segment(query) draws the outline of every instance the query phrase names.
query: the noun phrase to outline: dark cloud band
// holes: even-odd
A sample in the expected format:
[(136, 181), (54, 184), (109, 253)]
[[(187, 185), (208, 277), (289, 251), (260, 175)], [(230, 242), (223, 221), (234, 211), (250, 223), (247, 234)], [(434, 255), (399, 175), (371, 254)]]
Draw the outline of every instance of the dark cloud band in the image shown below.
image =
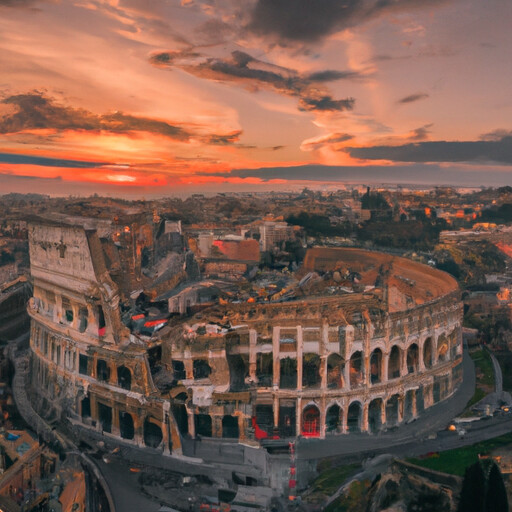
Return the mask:
[(195, 52), (186, 50), (182, 52), (170, 51), (153, 54), (149, 59), (156, 67), (178, 68), (200, 78), (239, 84), (253, 91), (261, 89), (266, 89), (299, 99), (299, 109), (305, 111), (344, 111), (353, 109), (355, 99), (349, 98), (339, 100), (332, 97), (329, 91), (321, 82), (344, 79), (361, 78), (358, 72), (329, 70), (317, 72), (309, 75), (303, 75), (294, 70), (278, 66), (259, 60), (244, 52), (234, 51), (229, 58), (212, 58), (202, 57)]
[(351, 157), (368, 160), (386, 160), (398, 162), (497, 162), (512, 165), (512, 136), (506, 136), (498, 140), (470, 141), (438, 141), (414, 143), (397, 146), (353, 147), (343, 148)]

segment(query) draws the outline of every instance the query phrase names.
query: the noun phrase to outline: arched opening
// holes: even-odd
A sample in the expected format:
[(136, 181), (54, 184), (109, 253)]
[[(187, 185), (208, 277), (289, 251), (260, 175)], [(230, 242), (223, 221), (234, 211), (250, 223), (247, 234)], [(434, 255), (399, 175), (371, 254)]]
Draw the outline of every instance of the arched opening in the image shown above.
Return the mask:
[(279, 433), (281, 437), (292, 437), (296, 436), (296, 399), (284, 399), (279, 401), (279, 416), (278, 421), (279, 429)]
[(363, 362), (362, 353), (359, 351), (353, 354), (350, 359), (350, 385), (352, 388), (357, 387), (363, 385), (364, 377)]
[(212, 420), (210, 415), (204, 414), (195, 414), (195, 426), (196, 434), (205, 437), (212, 437)]
[(255, 417), (253, 417), (253, 426), (255, 430), (255, 435), (256, 439), (263, 439), (272, 436), (274, 427), (273, 405), (267, 404), (257, 404), (255, 410)]
[(342, 411), (340, 407), (336, 404), (334, 404), (327, 409), (326, 414), (326, 431), (334, 433), (340, 431), (342, 423)]
[(344, 376), (343, 374), (345, 365), (345, 361), (340, 355), (336, 354), (330, 354), (327, 360), (327, 384), (328, 388), (333, 389), (339, 389), (343, 388), (344, 384)]
[(90, 400), (89, 396), (82, 398), (81, 405), (81, 415), (82, 419), (90, 418), (91, 416), (91, 407)]
[(382, 378), (382, 351), (377, 348), (372, 353), (370, 359), (370, 376), (372, 384), (380, 383)]
[(312, 353), (307, 353), (303, 355), (303, 363), (302, 386), (305, 388), (315, 388), (319, 387), (321, 382), (320, 371), (320, 364), (321, 360), (318, 354)]
[(414, 343), (410, 345), (407, 351), (407, 369), (409, 374), (417, 373), (419, 370), (419, 350), (418, 345)]
[(453, 330), (448, 337), (449, 341), (450, 351), (450, 358), (454, 360), (457, 355), (458, 341), (458, 335), (456, 330)]
[(401, 352), (398, 346), (394, 345), (391, 350), (389, 357), (388, 368), (388, 378), (391, 379), (399, 378), (400, 375)]
[(209, 378), (211, 372), (211, 368), (206, 359), (194, 359), (193, 362), (193, 373), (194, 379), (204, 379)]
[(449, 358), (449, 344), (448, 340), (445, 335), (441, 335), (438, 339), (437, 349), (438, 361), (440, 362), (444, 362), (448, 360)]
[(370, 432), (375, 433), (382, 429), (383, 400), (378, 398), (371, 401), (369, 405), (368, 414), (368, 423)]
[(101, 305), (98, 305), (97, 308), (98, 333), (100, 337), (105, 335), (106, 333), (106, 323), (103, 309)]
[(110, 378), (110, 369), (108, 366), (106, 361), (102, 359), (98, 359), (97, 361), (96, 376), (97, 380), (102, 381), (108, 381)]
[(236, 355), (228, 355), (227, 360), (229, 368), (230, 376), (230, 391), (234, 392), (244, 390), (247, 386), (245, 381), (249, 374), (248, 365), (248, 356), (244, 355), (234, 354)]
[(112, 408), (101, 403), (98, 403), (98, 412), (99, 422), (101, 426), (102, 432), (110, 433), (112, 425)]
[(186, 373), (185, 366), (183, 361), (175, 360), (173, 360), (172, 363), (173, 378), (177, 381), (184, 380), (186, 379)]
[(238, 417), (230, 415), (225, 415), (222, 419), (222, 438), (234, 438), (239, 439), (239, 430)]
[(158, 425), (146, 418), (144, 422), (144, 442), (146, 446), (153, 448), (157, 448), (161, 443), (163, 439), (162, 430)]
[(396, 426), (399, 422), (399, 395), (392, 395), (388, 400), (386, 404), (386, 423), (388, 427)]
[(129, 390), (131, 389), (131, 373), (130, 369), (124, 366), (120, 366), (117, 368), (118, 384), (119, 386), (124, 389)]
[(352, 402), (348, 408), (347, 419), (347, 425), (348, 431), (352, 433), (361, 431), (362, 407), (359, 402)]
[(297, 360), (288, 357), (280, 360), (280, 387), (283, 389), (297, 389)]
[(258, 380), (258, 386), (264, 387), (268, 387), (272, 386), (273, 380), (273, 353), (258, 353), (256, 360), (256, 377)]
[(121, 438), (126, 439), (133, 439), (135, 431), (134, 426), (133, 418), (131, 414), (126, 412), (120, 411), (119, 414), (119, 418), (120, 434)]
[(189, 431), (188, 428), (188, 415), (185, 403), (186, 403), (188, 397), (186, 393), (179, 393), (175, 398), (171, 406), (172, 413), (176, 422), (179, 431), (181, 435), (187, 435)]
[(312, 437), (318, 437), (320, 433), (320, 413), (319, 408), (314, 405), (309, 405), (303, 410), (302, 433), (303, 436)]
[(433, 357), (432, 342), (431, 338), (427, 338), (424, 343), (423, 351), (423, 355), (424, 363), (425, 367), (429, 369), (432, 368), (433, 362)]
[(407, 422), (413, 419), (414, 417), (414, 410), (415, 394), (415, 390), (410, 390), (405, 393), (404, 407), (404, 421)]

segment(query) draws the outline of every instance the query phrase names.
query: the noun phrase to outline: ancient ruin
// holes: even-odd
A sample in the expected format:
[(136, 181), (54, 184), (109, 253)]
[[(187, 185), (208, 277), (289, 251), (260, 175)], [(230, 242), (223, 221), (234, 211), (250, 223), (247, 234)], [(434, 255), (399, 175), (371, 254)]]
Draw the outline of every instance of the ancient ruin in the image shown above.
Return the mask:
[(132, 224), (98, 225), (72, 220), (33, 220), (29, 225), (30, 256), (34, 290), (29, 306), (31, 320), (31, 383), (35, 405), (41, 414), (63, 425), (165, 455), (182, 454), (185, 440), (197, 438), (221, 438), (227, 442), (244, 441), (255, 444), (270, 439), (341, 436), (357, 432), (377, 433), (409, 421), (452, 394), (462, 379), (462, 309), (457, 282), (447, 274), (403, 258), (356, 249), (309, 248), (303, 265), (294, 275), (284, 274), (288, 284), (271, 298), (258, 294), (243, 300), (219, 281), (202, 283), (198, 274), (193, 281), (184, 269), (195, 268), (192, 254), (179, 244), (171, 249), (179, 260), (180, 278), (166, 277), (170, 292), (166, 296), (162, 278), (155, 296), (143, 309), (139, 298), (151, 287), (140, 269), (144, 248), (149, 249), (149, 260), (158, 261), (157, 245), (149, 230), (139, 226), (135, 236)]

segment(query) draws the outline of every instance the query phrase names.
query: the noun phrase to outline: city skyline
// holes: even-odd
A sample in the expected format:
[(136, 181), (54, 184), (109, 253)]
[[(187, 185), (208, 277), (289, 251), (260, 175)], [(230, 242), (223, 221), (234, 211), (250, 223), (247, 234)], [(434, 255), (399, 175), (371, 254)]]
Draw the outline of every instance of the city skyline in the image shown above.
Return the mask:
[(507, 87), (512, 75), (507, 59), (512, 40), (508, 26), (512, 18), (512, 5), (499, 0), (487, 2), (448, 0), (378, 2), (373, 0), (268, 1), (192, 0), (157, 2), (130, 0), (82, 0), (71, 3), (54, 1), (6, 0), (0, 3), (0, 190), (57, 194), (162, 195), (174, 193), (275, 190), (355, 181), (471, 185), (503, 185), (511, 182), (512, 147), (511, 104)]

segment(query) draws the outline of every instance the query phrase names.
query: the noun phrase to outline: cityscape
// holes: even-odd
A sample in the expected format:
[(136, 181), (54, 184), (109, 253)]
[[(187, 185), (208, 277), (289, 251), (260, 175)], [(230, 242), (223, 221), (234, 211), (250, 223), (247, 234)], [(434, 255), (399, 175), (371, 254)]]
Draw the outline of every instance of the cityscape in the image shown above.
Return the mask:
[(511, 4), (498, 0), (75, 0), (0, 0), (0, 485), (0, 512), (507, 512), (512, 505), (512, 195)]
[(6, 510), (172, 510), (288, 510), (359, 510), (400, 501), (403, 510), (455, 510), (462, 503), (467, 467), (497, 468), (492, 499), (507, 503), (512, 455), (511, 305), (512, 187), (466, 191), (443, 187), (419, 190), (360, 187), (334, 192), (305, 189), (298, 193), (238, 193), (136, 201), (96, 196), (73, 198), (14, 193), (2, 195), (0, 314), (2, 318), (3, 472), (0, 487)]

